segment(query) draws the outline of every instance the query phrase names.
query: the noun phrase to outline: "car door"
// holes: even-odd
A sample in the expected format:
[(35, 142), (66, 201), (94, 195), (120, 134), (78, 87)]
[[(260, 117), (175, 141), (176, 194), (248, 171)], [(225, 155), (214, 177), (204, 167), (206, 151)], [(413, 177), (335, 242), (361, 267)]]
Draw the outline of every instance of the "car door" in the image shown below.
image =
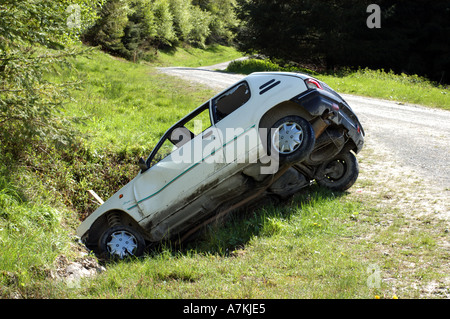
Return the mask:
[(212, 101), (212, 110), (214, 117), (216, 128), (222, 133), (224, 142), (223, 146), (226, 163), (226, 170), (231, 173), (238, 165), (257, 161), (257, 157), (258, 135), (256, 125), (248, 115), (246, 109), (251, 102), (251, 95), (250, 88), (247, 82), (243, 81), (216, 97)]
[[(215, 126), (211, 125), (205, 129), (198, 118), (203, 114), (203, 123), (206, 117), (210, 125), (209, 103), (206, 104), (169, 129), (158, 144), (159, 149), (152, 153), (153, 165), (146, 171), (138, 176), (134, 183), (134, 191), (138, 207), (142, 215), (142, 221), (156, 225), (171, 215), (176, 213), (177, 209), (183, 206), (196, 191), (200, 187), (207, 184), (224, 164), (221, 135), (217, 134)], [(192, 133), (196, 130), (203, 130), (197, 134)]]

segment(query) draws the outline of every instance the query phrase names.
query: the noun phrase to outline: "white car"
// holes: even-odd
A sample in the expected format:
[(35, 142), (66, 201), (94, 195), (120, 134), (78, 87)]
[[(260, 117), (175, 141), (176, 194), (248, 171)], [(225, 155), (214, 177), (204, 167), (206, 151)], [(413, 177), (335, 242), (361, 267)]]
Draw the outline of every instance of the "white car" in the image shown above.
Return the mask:
[(359, 170), (355, 155), (362, 149), (364, 141), (364, 132), (358, 119), (346, 102), (323, 82), (304, 74), (279, 72), (259, 72), (253, 73), (209, 100), (168, 129), (146, 160), (141, 159), (139, 163), (141, 170), (137, 176), (104, 203), (81, 223), (77, 230), (78, 235), (86, 245), (102, 256), (123, 258), (128, 255), (142, 256), (147, 245), (165, 240), (183, 240), (206, 224), (219, 216), (244, 205), (253, 204), (266, 196), (288, 197), (314, 182), (337, 191), (344, 191), (353, 185), (357, 178)]

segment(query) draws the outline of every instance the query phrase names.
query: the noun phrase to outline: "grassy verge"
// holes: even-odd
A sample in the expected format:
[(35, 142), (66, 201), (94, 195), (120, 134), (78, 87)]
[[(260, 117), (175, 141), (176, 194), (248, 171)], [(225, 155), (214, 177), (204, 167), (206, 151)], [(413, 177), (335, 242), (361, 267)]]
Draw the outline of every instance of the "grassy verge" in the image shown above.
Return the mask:
[(396, 74), (382, 70), (375, 70), (363, 69), (344, 75), (323, 75), (318, 77), (339, 92), (373, 97), (409, 103), (417, 104), (450, 110), (450, 89), (431, 83), (427, 79), (419, 77), (415, 75)]
[(116, 151), (137, 150), (148, 156), (151, 149), (170, 125), (198, 106), (205, 100), (209, 98), (210, 91), (206, 90), (200, 91), (195, 87), (186, 83), (178, 83), (169, 77), (159, 73), (147, 65), (143, 64), (136, 64), (119, 60), (99, 52), (94, 52), (90, 58), (79, 58), (76, 62), (76, 67), (84, 78), (85, 88), (74, 95), (74, 102), (66, 106), (67, 114), (80, 118), (82, 122), (78, 126), (82, 133), (89, 136), (88, 144), (94, 149), (107, 149)]
[(43, 298), (47, 296), (50, 284), (49, 275), (53, 262), (58, 255), (63, 254), (70, 255), (69, 246), (72, 239), (67, 231), (67, 225), (61, 226), (70, 214), (74, 218), (67, 209), (58, 209), (47, 204), (27, 202), (17, 188), (6, 178), (7, 174), (4, 170), (3, 164), (0, 168), (0, 286), (0, 297), (14, 298), (18, 297)]
[[(334, 194), (314, 186), (283, 204), (269, 205), (243, 215), (231, 215), (224, 224), (212, 226), (202, 238), (182, 251), (166, 247), (142, 259), (107, 265), (107, 271), (92, 280), (84, 280), (74, 289), (68, 291), (68, 297), (77, 298), (301, 298), (327, 299), (419, 298), (423, 295), (425, 286), (435, 284), (442, 287), (446, 275), (442, 265), (448, 257), (439, 245), (445, 232), (442, 225), (413, 220), (402, 212), (377, 208), (373, 203), (367, 204), (367, 199), (349, 194)], [(449, 292), (444, 289), (443, 296)], [(437, 294), (430, 297), (441, 297)]]
[[(0, 144), (0, 252), (0, 297), (13, 298), (45, 298), (53, 294), (54, 284), (51, 274), (56, 267), (55, 259), (59, 254), (74, 258), (77, 248), (73, 236), (81, 218), (92, 211), (97, 206), (86, 191), (93, 188), (105, 199), (135, 176), (138, 170), (136, 163), (139, 156), (146, 157), (167, 128), (210, 96), (212, 92), (178, 82), (159, 73), (148, 65), (129, 63), (94, 50), (92, 56), (76, 58), (75, 65), (83, 82), (83, 90), (73, 92), (73, 100), (67, 104), (64, 111), (66, 116), (74, 118), (74, 129), (80, 133), (70, 145), (65, 146), (48, 145), (41, 142), (23, 148), (19, 158), (13, 160)], [(60, 74), (54, 77), (66, 78), (75, 76), (67, 70), (59, 70)]]
[(159, 66), (175, 66), (194, 67), (207, 66), (233, 60), (242, 57), (242, 54), (231, 47), (227, 47), (219, 45), (215, 45), (205, 49), (201, 49), (189, 47), (180, 47), (173, 51), (159, 51), (154, 65)]
[(301, 72), (310, 74), (324, 81), (338, 92), (343, 93), (367, 96), (409, 103), (420, 104), (450, 110), (450, 89), (431, 82), (424, 78), (416, 75), (396, 74), (382, 70), (361, 69), (356, 71), (347, 71), (336, 74), (319, 74), (308, 69), (293, 67), (292, 66), (284, 67), (270, 61), (250, 59), (251, 60), (235, 61), (229, 65), (228, 71), (230, 72), (247, 74), (258, 71), (278, 71)]
[(385, 288), (380, 285), (379, 289), (372, 289), (366, 285), (367, 276), (366, 271), (371, 261), (358, 257), (358, 250), (351, 246), (350, 238), (361, 234), (355, 233), (358, 216), (363, 214), (372, 215), (371, 211), (364, 208), (361, 204), (319, 189), (314, 189), (296, 197), (289, 202), (282, 205), (266, 206), (243, 216), (231, 215), (225, 224), (213, 226), (209, 229), (202, 240), (197, 241), (183, 251), (174, 251), (168, 248), (147, 258), (107, 266), (108, 271), (94, 280), (82, 284), (80, 289), (72, 292), (72, 297), (81, 296), (92, 298), (114, 297), (119, 298), (371, 298), (382, 293)]

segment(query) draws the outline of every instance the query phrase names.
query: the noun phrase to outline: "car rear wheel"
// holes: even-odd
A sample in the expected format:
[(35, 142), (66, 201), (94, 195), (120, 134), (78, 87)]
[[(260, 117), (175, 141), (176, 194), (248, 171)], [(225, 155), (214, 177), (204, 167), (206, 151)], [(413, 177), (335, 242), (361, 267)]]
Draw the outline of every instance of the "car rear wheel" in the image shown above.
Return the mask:
[(319, 185), (323, 186), (335, 191), (344, 191), (350, 188), (354, 184), (358, 177), (359, 173), (359, 166), (356, 158), (354, 154), (349, 152), (339, 154), (334, 158), (321, 164), (317, 171), (316, 180)]
[(99, 247), (101, 255), (104, 255), (108, 259), (122, 259), (128, 256), (134, 256), (138, 257), (143, 254), (145, 246), (145, 241), (143, 237), (139, 232), (132, 228), (124, 225), (117, 225), (106, 230), (100, 238), (98, 247)]
[(284, 163), (288, 162), (289, 163), (301, 162), (311, 153), (314, 147), (315, 139), (314, 131), (310, 123), (302, 117), (296, 116), (286, 116), (275, 123), (270, 129), (268, 143), (270, 146), (272, 157), (278, 157), (280, 162)]

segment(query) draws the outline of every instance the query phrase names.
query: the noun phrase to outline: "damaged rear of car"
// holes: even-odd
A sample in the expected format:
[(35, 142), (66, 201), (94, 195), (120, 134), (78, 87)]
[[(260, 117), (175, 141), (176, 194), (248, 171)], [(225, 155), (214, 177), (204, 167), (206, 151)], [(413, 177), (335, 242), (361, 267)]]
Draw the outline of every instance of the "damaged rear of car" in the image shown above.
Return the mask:
[(139, 165), (141, 169), (138, 175), (90, 215), (78, 228), (77, 233), (86, 244), (101, 255), (123, 258), (128, 255), (142, 255), (146, 245), (167, 240), (183, 241), (206, 224), (225, 214), (242, 206), (254, 204), (266, 197), (288, 197), (314, 182), (337, 191), (343, 191), (351, 187), (358, 177), (358, 165), (355, 155), (362, 149), (364, 142), (364, 131), (358, 119), (346, 102), (323, 82), (304, 74), (275, 72), (261, 72), (252, 74), (207, 101), (168, 129), (146, 160), (141, 159)]

